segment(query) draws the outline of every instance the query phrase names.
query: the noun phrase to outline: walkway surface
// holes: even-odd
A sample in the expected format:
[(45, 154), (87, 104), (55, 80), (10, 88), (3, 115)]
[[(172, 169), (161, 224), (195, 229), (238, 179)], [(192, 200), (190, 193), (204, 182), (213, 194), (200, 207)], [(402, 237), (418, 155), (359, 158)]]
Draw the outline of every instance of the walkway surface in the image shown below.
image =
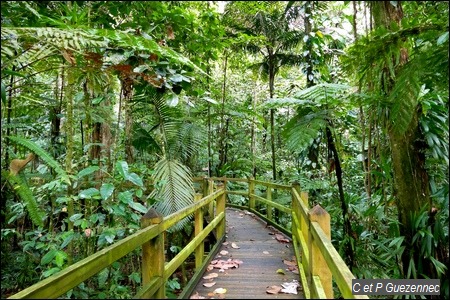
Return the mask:
[[(194, 290), (190, 298), (195, 299), (295, 299), (304, 298), (301, 287), (297, 288), (299, 277), (292, 244), (289, 238), (264, 222), (252, 213), (231, 208), (226, 208), (226, 215), (227, 237), (221, 248)], [(293, 291), (298, 294), (289, 293)]]

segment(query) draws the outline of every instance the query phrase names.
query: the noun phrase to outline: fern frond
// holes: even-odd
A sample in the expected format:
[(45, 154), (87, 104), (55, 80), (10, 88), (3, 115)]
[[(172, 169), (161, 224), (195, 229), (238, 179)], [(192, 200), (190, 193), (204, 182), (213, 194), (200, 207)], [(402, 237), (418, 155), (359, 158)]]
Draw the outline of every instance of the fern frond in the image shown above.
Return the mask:
[(25, 147), (36, 154), (37, 155), (57, 173), (66, 183), (70, 185), (70, 180), (68, 175), (65, 171), (56, 160), (55, 160), (43, 149), (35, 143), (31, 141), (21, 137), (15, 136), (8, 136), (9, 139)]
[(320, 132), (326, 125), (327, 111), (322, 111), (317, 113), (311, 112), (304, 115), (300, 113), (293, 118), (286, 124), (282, 134), (286, 141), (286, 147), (291, 151), (295, 152), (299, 152), (307, 148), (312, 145), (314, 141), (318, 136)]
[[(171, 160), (163, 158), (155, 166), (153, 177), (154, 182), (160, 182), (164, 184), (161, 187), (154, 190), (150, 196), (160, 200), (154, 204), (156, 210), (165, 216), (169, 215), (178, 211), (193, 203), (194, 193), (195, 193), (191, 173), (188, 168), (176, 160)], [(178, 230), (187, 225), (190, 219), (190, 216), (174, 226), (173, 230)]]
[(44, 211), (40, 210), (37, 202), (32, 192), (22, 177), (18, 175), (14, 175), (7, 171), (2, 171), (2, 175), (7, 179), (11, 186), (13, 191), (15, 191), (20, 198), (26, 205), (25, 205), (29, 214), (30, 218), (35, 225), (42, 227), (44, 226), (43, 222), (43, 218), (45, 215)]

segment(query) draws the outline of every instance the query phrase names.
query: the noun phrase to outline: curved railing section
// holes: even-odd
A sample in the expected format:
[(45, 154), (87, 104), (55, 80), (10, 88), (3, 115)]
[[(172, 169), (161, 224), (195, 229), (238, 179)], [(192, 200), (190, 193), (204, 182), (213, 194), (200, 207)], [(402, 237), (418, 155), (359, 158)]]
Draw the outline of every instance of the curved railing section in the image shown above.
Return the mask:
[[(352, 295), (352, 281), (355, 277), (331, 243), (330, 224), (330, 215), (319, 205), (309, 209), (307, 193), (301, 192), (299, 184), (283, 185), (247, 178), (210, 177), (212, 178), (193, 178), (198, 190), (193, 204), (164, 218), (151, 208), (141, 219), (141, 230), (86, 258), (18, 293), (13, 295), (7, 299), (30, 298), (57, 298), (99, 272), (137, 248), (142, 246), (142, 287), (134, 298), (165, 298), (165, 283), (193, 252), (195, 256), (195, 273), (178, 298), (185, 298), (189, 296), (204, 272), (208, 264), (217, 253), (225, 237), (225, 205), (247, 210), (258, 216), (269, 224), (291, 237), (299, 269), (299, 278), (303, 286), (305, 298), (334, 298), (333, 279), (343, 298), (358, 298), (369, 299), (364, 295)], [(194, 216), (195, 237), (169, 262), (165, 262), (164, 233), (179, 221), (193, 214)], [(212, 231), (217, 240), (210, 252), (205, 254), (204, 241)], [(244, 204), (227, 203), (226, 198), (230, 195), (241, 195), (245, 200)], [(280, 203), (279, 198), (273, 197), (279, 193), (289, 194), (289, 203)], [(288, 222), (280, 222), (282, 214), (288, 217)], [(207, 227), (203, 225), (204, 220), (208, 221)], [(240, 185), (241, 189), (235, 189), (236, 185)]]

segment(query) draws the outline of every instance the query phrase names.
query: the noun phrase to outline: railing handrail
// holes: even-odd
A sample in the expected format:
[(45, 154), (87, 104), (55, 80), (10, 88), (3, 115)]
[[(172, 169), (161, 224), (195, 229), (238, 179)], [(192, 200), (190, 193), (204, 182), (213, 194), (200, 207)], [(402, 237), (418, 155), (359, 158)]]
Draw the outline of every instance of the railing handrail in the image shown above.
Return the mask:
[[(278, 229), (291, 236), (304, 292), (306, 298), (332, 298), (332, 276), (344, 298), (350, 298), (369, 299), (364, 295), (352, 295), (351, 290), (351, 283), (354, 276), (331, 243), (329, 225), (329, 214), (319, 206), (309, 209), (307, 193), (301, 192), (298, 183), (294, 183), (290, 186), (257, 180), (252, 178), (202, 177), (195, 177), (193, 181), (202, 182), (202, 190), (204, 197), (179, 211), (161, 219), (157, 224), (152, 224), (102, 250), (31, 286), (9, 297), (8, 299), (27, 298), (56, 298), (88, 279), (137, 248), (143, 246), (143, 252), (149, 253), (150, 246), (152, 251), (162, 253), (158, 258), (164, 260), (164, 250), (155, 243), (149, 242), (159, 240), (159, 244), (163, 243), (163, 233), (169, 228), (187, 216), (195, 213), (195, 237), (169, 262), (154, 268), (150, 266), (159, 262), (147, 261), (144, 253), (143, 258), (143, 269), (152, 274), (143, 274), (143, 286), (136, 296), (141, 297), (164, 296), (164, 283), (188, 257), (194, 250), (196, 257), (196, 274), (205, 268), (207, 262), (204, 258), (203, 241), (212, 230), (216, 228), (217, 238), (215, 250), (225, 235), (225, 196), (234, 192), (226, 189), (226, 182), (243, 182), (248, 184), (248, 191), (239, 191), (234, 193), (248, 197), (248, 204), (245, 208), (259, 216)], [(272, 200), (272, 189), (290, 190), (292, 198), (291, 207), (286, 207)], [(286, 229), (272, 220), (272, 209), (277, 209), (292, 216), (292, 230)], [(214, 216), (207, 227), (203, 228), (203, 207), (208, 206), (209, 215)], [(255, 185), (262, 185), (266, 187), (266, 199), (255, 194)], [(258, 212), (256, 201), (266, 206), (266, 215)], [(225, 185), (214, 192), (213, 181), (218, 181)], [(215, 214), (213, 200), (217, 200)]]
[[(142, 245), (155, 238), (180, 220), (209, 204), (218, 197), (224, 194), (224, 190), (218, 190), (209, 195), (179, 211), (164, 218), (160, 224), (155, 224), (139, 230), (133, 234), (95, 253), (49, 277), (9, 297), (8, 299), (35, 298), (42, 298), (44, 299), (57, 298), (84, 281), (90, 278), (102, 270)], [(170, 275), (170, 270), (163, 275), (167, 279)], [(222, 215), (216, 223), (223, 219)], [(177, 258), (176, 256), (171, 262)], [(169, 267), (173, 266), (174, 262)]]

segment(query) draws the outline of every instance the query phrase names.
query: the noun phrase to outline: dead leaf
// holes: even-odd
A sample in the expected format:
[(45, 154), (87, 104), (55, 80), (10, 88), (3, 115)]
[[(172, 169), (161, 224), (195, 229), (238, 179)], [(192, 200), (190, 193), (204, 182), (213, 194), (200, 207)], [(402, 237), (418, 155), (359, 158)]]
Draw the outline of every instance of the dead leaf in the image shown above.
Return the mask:
[(208, 274), (209, 275), (203, 277), (203, 279), (208, 279), (206, 280), (211, 279), (218, 277), (218, 273), (212, 273)]
[(270, 253), (267, 251), (263, 251), (263, 255), (264, 254), (268, 255)]
[(215, 289), (213, 293), (216, 294), (224, 294), (228, 291), (224, 288), (218, 288), (216, 289)]
[(199, 295), (197, 291), (195, 294), (190, 297), (190, 299), (207, 299), (204, 297)]
[(208, 287), (208, 288), (213, 286), (217, 283), (215, 282), (207, 282), (202, 284), (204, 285), (202, 286)]
[(222, 245), (226, 246), (227, 244), (228, 246), (229, 242), (223, 242)]
[(294, 261), (282, 260), (284, 261), (282, 262), (288, 266), (295, 266), (296, 268), (297, 264), (295, 261)]
[(210, 264), (209, 266), (208, 264), (206, 271), (208, 272), (213, 270), (214, 268), (214, 266)]
[(276, 285), (274, 286), (270, 286), (266, 289), (266, 293), (271, 294), (278, 294), (282, 289), (282, 287), (280, 286), (276, 286)]
[(231, 247), (235, 249), (239, 249), (241, 247), (237, 246), (237, 244), (236, 243), (232, 243), (231, 246)]
[(229, 252), (225, 250), (223, 250), (219, 252), (221, 253), (219, 254), (223, 255), (227, 255)]
[(206, 295), (209, 297), (213, 297), (216, 295), (212, 292), (211, 292)]
[(288, 243), (291, 241), (283, 236), (284, 235), (279, 234), (275, 234), (275, 237), (277, 241), (282, 242)]

